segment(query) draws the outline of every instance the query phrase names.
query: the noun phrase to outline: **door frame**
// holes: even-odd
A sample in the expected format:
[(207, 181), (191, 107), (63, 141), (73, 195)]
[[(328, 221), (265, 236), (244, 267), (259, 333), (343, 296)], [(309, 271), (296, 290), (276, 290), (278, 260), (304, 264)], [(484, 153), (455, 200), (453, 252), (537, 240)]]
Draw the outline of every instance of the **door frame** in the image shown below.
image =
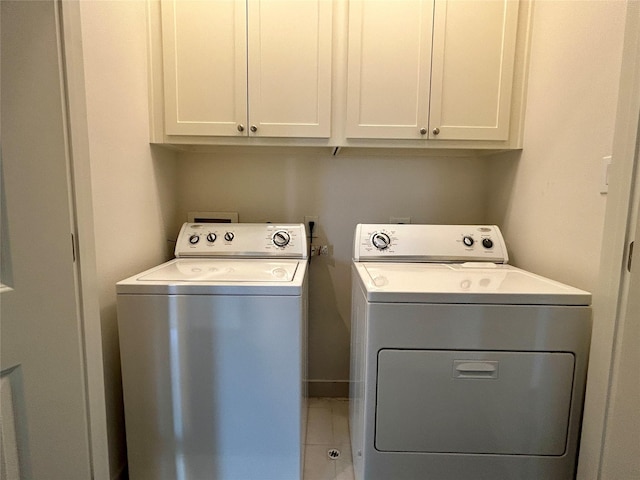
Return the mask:
[(97, 285), (97, 276), (90, 161), (90, 156), (86, 102), (80, 7), (80, 0), (56, 0), (59, 9), (60, 37), (63, 59), (63, 79), (65, 91), (67, 122), (67, 139), (70, 163), (69, 181), (71, 193), (70, 201), (75, 231), (75, 251), (78, 292), (78, 312), (83, 332), (83, 348), (90, 449), (93, 480), (107, 480), (111, 479), (110, 470), (102, 343), (100, 307)]
[[(615, 362), (623, 333), (622, 325), (624, 321), (629, 274), (627, 270), (628, 247), (633, 238), (634, 184), (639, 167), (636, 152), (640, 123), (640, 2), (628, 1), (617, 112), (614, 135), (612, 162), (609, 173), (610, 177), (600, 262), (600, 275), (593, 299), (593, 330), (577, 479), (582, 480), (601, 479), (608, 416), (615, 385), (612, 384)], [(635, 193), (635, 204), (639, 196)]]

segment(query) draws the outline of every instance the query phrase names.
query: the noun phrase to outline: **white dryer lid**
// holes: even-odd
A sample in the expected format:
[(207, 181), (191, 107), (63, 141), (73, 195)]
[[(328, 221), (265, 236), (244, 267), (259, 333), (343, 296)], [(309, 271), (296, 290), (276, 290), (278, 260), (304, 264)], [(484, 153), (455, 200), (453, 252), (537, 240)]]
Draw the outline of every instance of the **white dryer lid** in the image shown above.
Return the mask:
[(354, 268), (370, 302), (409, 303), (452, 303), (536, 305), (591, 305), (591, 293), (589, 293), (508, 265), (499, 265), (488, 263), (445, 264), (409, 263), (354, 262)]

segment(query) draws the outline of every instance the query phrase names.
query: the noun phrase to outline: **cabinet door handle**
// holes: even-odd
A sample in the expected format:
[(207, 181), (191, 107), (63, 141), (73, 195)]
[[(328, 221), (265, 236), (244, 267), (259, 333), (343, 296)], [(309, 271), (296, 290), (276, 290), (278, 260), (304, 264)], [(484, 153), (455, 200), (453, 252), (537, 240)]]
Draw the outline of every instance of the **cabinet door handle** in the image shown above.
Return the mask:
[(239, 132), (243, 132), (245, 129), (244, 125), (240, 124), (237, 125), (237, 129)]
[(421, 135), (425, 135), (427, 133), (427, 129), (423, 127), (423, 128), (420, 129), (420, 133)]
[(258, 129), (257, 126), (253, 125), (251, 125), (250, 130), (255, 133), (257, 130)]
[(440, 129), (437, 127), (433, 129), (433, 133), (434, 135), (438, 135), (440, 133)]

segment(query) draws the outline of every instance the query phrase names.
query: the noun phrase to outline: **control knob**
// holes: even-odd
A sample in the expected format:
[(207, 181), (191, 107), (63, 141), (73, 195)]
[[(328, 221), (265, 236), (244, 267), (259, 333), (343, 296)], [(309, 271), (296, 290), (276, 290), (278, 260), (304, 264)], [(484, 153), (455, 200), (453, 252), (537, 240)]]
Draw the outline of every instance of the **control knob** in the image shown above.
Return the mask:
[(197, 244), (198, 243), (200, 239), (199, 235), (193, 234), (189, 237), (189, 243), (193, 245)]
[(277, 231), (273, 234), (272, 239), (273, 243), (278, 247), (284, 247), (289, 244), (289, 243), (291, 239), (290, 235), (287, 231), (281, 230)]
[(372, 235), (371, 240), (373, 246), (379, 250), (385, 250), (390, 247), (391, 241), (389, 235), (383, 232), (377, 232)]
[(474, 245), (474, 243), (475, 243), (473, 238), (469, 236), (464, 236), (463, 238), (463, 242), (465, 246), (470, 247)]
[(217, 237), (215, 233), (208, 233), (206, 237), (207, 241), (211, 243), (215, 242), (215, 241)]
[(226, 232), (224, 235), (224, 239), (229, 242), (233, 241), (233, 240), (235, 236), (233, 232)]
[(489, 238), (485, 238), (482, 240), (482, 244), (485, 248), (489, 249), (493, 247), (493, 241)]

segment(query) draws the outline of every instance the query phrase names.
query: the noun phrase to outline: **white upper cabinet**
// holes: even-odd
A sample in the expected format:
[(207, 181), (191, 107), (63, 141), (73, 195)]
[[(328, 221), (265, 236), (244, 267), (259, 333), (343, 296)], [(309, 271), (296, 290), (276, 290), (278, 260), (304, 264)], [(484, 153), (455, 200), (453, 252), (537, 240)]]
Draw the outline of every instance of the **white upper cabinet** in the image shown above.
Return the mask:
[(246, 3), (232, 0), (223, 1), (174, 0), (161, 2), (165, 129), (166, 135), (238, 135), (237, 126), (247, 124), (247, 54)]
[(149, 45), (151, 142), (181, 145), (278, 145), (358, 147), (502, 150), (522, 147), (531, 15), (531, 0), (149, 0)]
[(403, 0), (391, 1), (369, 0), (351, 0), (349, 14), (347, 102), (346, 136), (358, 138), (399, 138), (406, 139), (421, 138), (420, 129), (428, 127), (430, 78), (434, 0)]
[(519, 1), (513, 0), (435, 0), (434, 40), (432, 61), (429, 130), (429, 138), (457, 140), (504, 140), (508, 138), (518, 19)]
[(350, 0), (346, 138), (422, 139), (429, 140), (508, 140), (509, 134), (518, 22), (519, 1), (513, 0)]
[(270, 137), (330, 137), (332, 41), (332, 0), (249, 0), (248, 64), (249, 92), (249, 117), (250, 129), (257, 126), (257, 134)]
[(326, 138), (330, 136), (331, 90), (332, 1), (322, 0), (162, 0), (161, 5), (161, 41), (163, 65), (162, 71), (164, 108), (164, 134), (168, 136), (233, 136)]

